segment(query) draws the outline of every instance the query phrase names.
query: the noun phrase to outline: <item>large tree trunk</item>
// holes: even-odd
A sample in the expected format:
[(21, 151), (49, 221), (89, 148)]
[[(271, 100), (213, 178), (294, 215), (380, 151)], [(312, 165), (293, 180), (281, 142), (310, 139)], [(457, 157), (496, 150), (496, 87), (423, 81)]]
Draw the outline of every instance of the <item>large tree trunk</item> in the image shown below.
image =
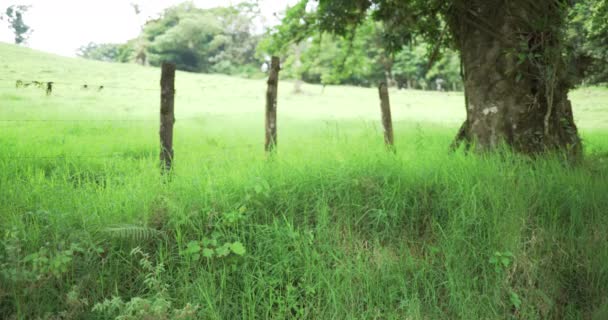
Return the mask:
[(571, 104), (567, 97), (571, 85), (566, 74), (562, 55), (560, 37), (562, 14), (555, 1), (499, 0), (461, 0), (456, 2), (449, 23), (462, 55), (462, 59), (467, 118), (456, 140), (463, 141), (481, 151), (494, 149), (504, 143), (521, 153), (533, 155), (550, 151), (562, 150), (575, 159), (582, 155), (581, 143), (573, 117)]

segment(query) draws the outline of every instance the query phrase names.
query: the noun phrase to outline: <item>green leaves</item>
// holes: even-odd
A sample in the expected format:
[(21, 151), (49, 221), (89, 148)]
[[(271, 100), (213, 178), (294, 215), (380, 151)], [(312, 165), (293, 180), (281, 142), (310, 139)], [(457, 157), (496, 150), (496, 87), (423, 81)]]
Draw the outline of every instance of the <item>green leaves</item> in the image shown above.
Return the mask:
[(246, 252), (246, 250), (242, 243), (240, 242), (235, 242), (230, 245), (230, 250), (235, 254), (239, 256), (243, 256)]
[(82, 253), (85, 251), (76, 244), (72, 244), (69, 249), (63, 250), (52, 250), (46, 247), (42, 247), (36, 252), (27, 255), (21, 260), (25, 267), (22, 266), (21, 271), (29, 270), (30, 276), (38, 280), (44, 279), (52, 276), (58, 278), (67, 272), (72, 264), (72, 262), (76, 253)]
[(242, 206), (244, 207), (241, 207), (237, 210), (231, 211), (223, 214), (222, 218), (222, 222), (227, 226), (230, 226), (235, 225), (245, 219), (246, 207)]
[(244, 256), (246, 253), (246, 247), (239, 241), (225, 241), (224, 238), (231, 238), (236, 231), (239, 230), (238, 226), (247, 216), (247, 208), (241, 205), (238, 209), (223, 213), (213, 227), (214, 230), (210, 232), (210, 235), (200, 240), (195, 240), (188, 242), (185, 248), (180, 251), (180, 255), (190, 258), (195, 261), (200, 260), (201, 256), (208, 260), (216, 258), (226, 258), (232, 255), (237, 256)]
[(230, 253), (230, 245), (232, 244), (226, 243), (225, 244), (215, 250), (216, 254), (217, 257), (222, 258), (228, 256)]
[(260, 38), (254, 34), (255, 20), (259, 13), (255, 4), (244, 4), (228, 7), (220, 7), (208, 9), (201, 9), (187, 2), (167, 9), (159, 19), (148, 21), (134, 46), (140, 46), (152, 65), (158, 65), (163, 61), (170, 61), (175, 62), (179, 70), (198, 72), (219, 72), (231, 74), (241, 71), (248, 67), (252, 67), (255, 71), (261, 63), (255, 58), (255, 50)]
[(568, 53), (570, 59), (568, 67), (573, 81), (576, 83), (583, 81), (589, 84), (596, 84), (608, 82), (608, 52), (605, 40), (608, 38), (608, 0), (581, 0), (576, 2), (569, 11), (565, 41)]
[[(504, 273), (513, 265), (514, 259), (513, 254), (509, 251), (504, 252), (496, 251), (493, 255), (489, 260), (489, 263), (494, 266), (496, 273), (500, 274), (507, 279), (509, 277), (508, 273)], [(508, 295), (510, 304), (517, 310), (520, 310), (522, 303), (520, 296), (512, 289), (508, 287)]]
[(516, 292), (512, 291), (509, 294), (509, 298), (511, 303), (516, 310), (518, 310), (521, 308), (522, 302), (521, 298), (520, 297)]
[(13, 30), (15, 42), (17, 44), (21, 44), (26, 43), (32, 31), (30, 27), (25, 22), (23, 17), (30, 7), (26, 5), (12, 5), (6, 9), (5, 13), (7, 20), (9, 24), (9, 28)]
[(215, 253), (215, 251), (214, 250), (209, 248), (205, 248), (202, 253), (203, 257), (208, 258), (208, 259), (213, 257)]
[(237, 256), (244, 256), (246, 253), (246, 248), (240, 241), (232, 242), (224, 242), (221, 246), (217, 246), (217, 240), (213, 239), (204, 239), (200, 241), (190, 241), (187, 245), (185, 249), (180, 252), (182, 256), (190, 258), (195, 261), (199, 260), (201, 256), (207, 259), (218, 258), (224, 258), (233, 254)]
[(186, 248), (186, 249), (181, 252), (182, 255), (187, 257), (191, 257), (195, 260), (199, 260), (200, 256), (199, 252), (201, 251), (201, 247), (197, 241), (192, 241), (190, 242), (189, 242)]
[(510, 267), (513, 261), (513, 255), (510, 251), (502, 252), (496, 251), (493, 256), (489, 259), (489, 263), (494, 266), (496, 272), (499, 273), (505, 270)]
[[(459, 87), (461, 82), (459, 57), (454, 50), (439, 50), (442, 46), (434, 42), (446, 42), (446, 40), (438, 40), (445, 24), (441, 24), (435, 17), (426, 21), (425, 28), (430, 36), (426, 38), (422, 35), (415, 37), (415, 29), (410, 26), (414, 21), (411, 17), (414, 11), (425, 11), (425, 6), (407, 1), (379, 1), (377, 6), (371, 6), (372, 1), (363, 0), (357, 1), (321, 1), (317, 7), (309, 4), (317, 2), (304, 0), (288, 10), (280, 25), (274, 28), (260, 44), (258, 53), (283, 55), (284, 76), (309, 82), (328, 84), (354, 84), (366, 86), (374, 86), (379, 82), (387, 81), (391, 82), (396, 81), (403, 87), (407, 86), (421, 88), (436, 87), (428, 84), (440, 78), (445, 81), (446, 86), (452, 89)], [(436, 48), (435, 63), (433, 68), (429, 68), (429, 53), (426, 47)], [(414, 41), (423, 41), (415, 45)]]
[[(165, 271), (164, 265), (161, 263), (155, 265), (148, 254), (142, 251), (138, 246), (131, 253), (132, 256), (140, 256), (140, 268), (144, 271), (145, 275), (143, 283), (147, 288), (146, 293), (140, 296), (136, 296), (127, 301), (119, 297), (114, 297), (95, 304), (91, 310), (106, 319), (198, 319), (199, 306), (187, 303), (182, 308), (178, 308), (173, 305), (175, 299), (169, 295), (168, 285), (163, 278)], [(189, 242), (187, 250), (194, 252), (200, 249), (196, 242)], [(78, 292), (73, 292), (72, 296), (78, 297)]]
[(316, 31), (314, 16), (306, 10), (309, 0), (302, 0), (287, 10), (281, 24), (272, 30), (266, 38), (260, 44), (258, 50), (266, 54), (273, 55), (280, 55), (285, 54), (292, 45), (300, 42), (311, 35)]

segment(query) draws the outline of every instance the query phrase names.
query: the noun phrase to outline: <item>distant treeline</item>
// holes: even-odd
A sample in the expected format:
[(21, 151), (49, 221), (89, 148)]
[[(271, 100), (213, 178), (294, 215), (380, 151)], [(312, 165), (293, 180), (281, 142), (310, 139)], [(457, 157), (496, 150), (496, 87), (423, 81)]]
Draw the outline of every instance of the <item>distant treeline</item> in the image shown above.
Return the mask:
[(258, 14), (256, 5), (242, 4), (231, 7), (222, 7), (211, 9), (198, 9), (191, 3), (184, 3), (165, 10), (158, 19), (150, 20), (143, 26), (141, 34), (136, 38), (124, 44), (89, 44), (80, 49), (79, 55), (86, 58), (105, 61), (122, 62), (133, 62), (147, 65), (158, 66), (164, 61), (174, 62), (180, 70), (195, 72), (235, 74), (250, 74), (258, 72), (261, 62), (256, 56), (256, 49), (261, 37), (253, 33), (254, 20)]
[[(421, 89), (461, 90), (460, 60), (457, 52), (449, 49), (438, 50), (418, 39), (412, 39), (411, 43), (395, 54), (388, 54), (383, 45), (383, 25), (370, 19), (345, 38), (323, 33), (308, 34), (294, 43), (293, 24), (303, 23), (297, 15), (298, 11), (293, 8), (285, 13), (282, 24), (262, 34), (257, 33), (260, 11), (255, 3), (244, 3), (232, 6), (209, 9), (199, 9), (189, 1), (165, 10), (158, 19), (148, 21), (137, 38), (123, 44), (89, 44), (80, 48), (79, 55), (88, 59), (159, 66), (162, 61), (171, 61), (177, 64), (178, 69), (191, 72), (228, 74), (249, 77), (263, 77), (264, 65), (272, 54), (280, 54), (283, 62), (282, 76), (311, 83), (328, 84), (346, 84), (362, 86), (372, 86), (382, 81), (394, 86)], [(608, 48), (602, 36), (608, 33), (592, 25), (587, 18), (593, 9), (593, 1), (582, 1), (572, 12), (568, 32), (572, 43), (571, 52), (576, 59), (576, 65), (585, 67), (573, 72), (580, 72), (581, 82), (588, 84), (608, 82)], [(291, 37), (288, 42), (277, 35), (285, 33)]]

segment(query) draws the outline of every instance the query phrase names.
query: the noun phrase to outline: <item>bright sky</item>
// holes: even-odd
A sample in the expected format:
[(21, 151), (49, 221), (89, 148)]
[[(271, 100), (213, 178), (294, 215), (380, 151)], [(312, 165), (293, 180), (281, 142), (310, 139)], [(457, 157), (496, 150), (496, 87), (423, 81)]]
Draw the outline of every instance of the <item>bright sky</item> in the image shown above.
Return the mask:
[[(25, 21), (34, 30), (28, 42), (29, 47), (36, 49), (68, 56), (74, 56), (77, 48), (90, 42), (103, 43), (119, 43), (124, 42), (137, 36), (140, 30), (140, 26), (150, 17), (155, 17), (166, 8), (186, 0), (36, 0), (1, 0), (0, 9), (3, 14), (7, 6), (14, 4), (20, 4), (32, 6), (25, 16)], [(258, 0), (265, 18), (265, 25), (277, 24), (273, 13), (282, 12), (289, 4), (294, 4), (298, 0)], [(207, 8), (235, 4), (247, 0), (193, 0), (198, 7)], [(14, 37), (5, 20), (0, 22), (0, 41), (12, 43)], [(138, 3), (142, 12), (139, 18), (135, 13), (131, 3)]]

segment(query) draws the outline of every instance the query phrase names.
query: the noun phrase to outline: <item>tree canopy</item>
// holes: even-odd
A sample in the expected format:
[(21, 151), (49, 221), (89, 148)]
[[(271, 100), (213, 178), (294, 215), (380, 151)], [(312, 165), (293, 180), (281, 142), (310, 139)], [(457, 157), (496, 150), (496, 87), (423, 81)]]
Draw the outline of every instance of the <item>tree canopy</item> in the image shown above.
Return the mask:
[[(316, 33), (326, 32), (348, 38), (351, 47), (356, 47), (359, 28), (375, 27), (367, 47), (379, 57), (373, 65), (384, 69), (389, 83), (396, 55), (417, 41), (425, 41), (430, 49), (427, 54), (429, 68), (435, 64), (446, 49), (453, 49), (460, 53), (460, 59), (454, 59), (450, 65), (459, 65), (465, 89), (465, 104), (467, 118), (458, 134), (454, 146), (465, 140), (467, 146), (476, 145), (477, 150), (491, 150), (503, 143), (510, 145), (517, 151), (528, 154), (535, 154), (552, 150), (565, 151), (573, 160), (583, 153), (567, 91), (585, 78), (589, 67), (580, 62), (589, 59), (589, 66), (599, 66), (596, 61), (603, 58), (602, 35), (605, 27), (593, 22), (605, 17), (605, 0), (594, 2), (582, 0), (560, 0), (541, 2), (530, 0), (410, 0), (406, 1), (378, 0), (302, 0), (287, 13), (282, 25), (271, 35), (275, 50), (280, 51), (290, 42), (298, 43)], [(587, 48), (569, 50), (568, 29), (578, 27), (588, 34)], [(572, 23), (571, 13), (578, 8), (581, 16), (590, 18), (584, 23)]]
[(14, 40), (16, 44), (25, 44), (31, 34), (32, 30), (26, 23), (24, 19), (25, 13), (29, 10), (30, 6), (22, 5), (13, 5), (8, 7), (5, 11), (5, 16), (9, 24), (9, 28), (13, 31), (15, 37)]
[[(430, 65), (427, 58), (434, 50), (423, 37), (410, 34), (397, 37), (390, 31), (385, 22), (379, 21), (369, 14), (365, 14), (358, 20), (358, 25), (345, 25), (341, 28), (331, 24), (332, 28), (324, 27), (318, 8), (313, 1), (301, 1), (286, 11), (281, 24), (270, 30), (258, 48), (262, 53), (282, 56), (284, 61), (284, 74), (293, 77), (300, 74), (305, 81), (327, 84), (349, 84), (369, 86), (382, 82), (396, 84), (401, 87), (434, 88), (434, 80), (441, 79), (450, 88), (460, 88), (459, 66), (456, 52), (448, 49), (434, 56), (440, 63)], [(294, 70), (294, 44), (304, 49), (299, 70)]]
[(128, 62), (132, 59), (134, 51), (132, 47), (128, 44), (123, 44), (103, 43), (99, 44), (93, 43), (89, 43), (79, 49), (77, 54), (83, 58), (103, 61), (110, 62)]
[(567, 34), (570, 53), (573, 55), (573, 59), (578, 67), (576, 71), (581, 78), (590, 84), (608, 83), (608, 26), (606, 22), (608, 21), (608, 1), (604, 0), (581, 0), (574, 5), (569, 16), (569, 25)]
[(231, 74), (256, 72), (261, 64), (254, 54), (259, 38), (254, 32), (254, 20), (259, 13), (256, 5), (246, 3), (233, 6), (208, 9), (197, 8), (192, 2), (186, 2), (166, 9), (159, 18), (148, 21), (143, 27), (140, 36), (123, 45), (107, 44), (90, 44), (80, 49), (80, 55), (86, 58), (124, 62), (129, 61), (136, 61), (156, 66), (160, 65), (164, 61), (173, 61), (180, 70), (196, 72), (213, 72)]
[(230, 73), (240, 67), (254, 62), (257, 40), (253, 33), (253, 21), (257, 8), (253, 5), (243, 4), (231, 7), (222, 7), (210, 9), (199, 9), (191, 3), (185, 3), (166, 10), (160, 19), (149, 21), (144, 27), (141, 37), (147, 45), (151, 65), (158, 65), (165, 60), (175, 62), (180, 69), (184, 70), (202, 72), (217, 72)]
[[(321, 37), (326, 32), (340, 37), (344, 42), (352, 42), (351, 49), (356, 47), (359, 38), (374, 20), (382, 31), (377, 33), (373, 43), (368, 42), (366, 47), (385, 52), (385, 55), (395, 59), (395, 74), (407, 75), (421, 66), (398, 59), (407, 56), (412, 60), (419, 58), (426, 60), (425, 78), (432, 78), (433, 74), (458, 83), (459, 64), (454, 50), (459, 50), (457, 35), (461, 31), (454, 27), (458, 22), (504, 38), (491, 24), (491, 18), (474, 13), (474, 2), (461, 0), (443, 1), (436, 0), (424, 1), (415, 0), (403, 1), (373, 0), (302, 0), (287, 11), (281, 24), (269, 32), (268, 42), (263, 49), (274, 54), (289, 55), (289, 44), (302, 41), (311, 37)], [(538, 29), (553, 19), (562, 19), (561, 27), (567, 28), (567, 43), (570, 47), (573, 70), (573, 83), (578, 83), (582, 80), (592, 84), (606, 82), (608, 75), (607, 59), (608, 33), (605, 23), (608, 19), (606, 0), (574, 0), (570, 1), (556, 1), (560, 14), (556, 15), (540, 14), (534, 20)], [(522, 0), (522, 8), (535, 12), (533, 1)], [(494, 1), (496, 7), (491, 14), (499, 14), (502, 9), (501, 1)], [(411, 52), (424, 53), (424, 57), (413, 57)], [(348, 67), (342, 65), (333, 65), (341, 72)], [(324, 50), (333, 51), (328, 45)], [(435, 67), (437, 63), (444, 67)], [(437, 72), (442, 68), (446, 72)], [(335, 75), (327, 78), (336, 79)], [(350, 47), (346, 43), (342, 47)], [(415, 78), (421, 78), (418, 74)]]
[[(346, 84), (370, 86), (382, 81), (404, 87), (435, 90), (437, 81), (444, 83), (443, 89), (463, 89), (456, 23), (462, 20), (467, 25), (476, 27), (484, 32), (498, 34), (490, 24), (492, 18), (481, 16), (470, 9), (473, 2), (458, 0), (449, 1), (327, 0), (301, 0), (282, 14), (282, 22), (262, 35), (256, 33), (256, 19), (260, 13), (256, 3), (246, 3), (228, 7), (201, 9), (188, 2), (167, 9), (156, 19), (148, 21), (143, 27), (139, 37), (124, 44), (90, 44), (81, 48), (80, 55), (87, 58), (123, 62), (137, 61), (143, 64), (159, 65), (164, 59), (175, 62), (179, 69), (196, 72), (259, 75), (260, 65), (272, 55), (281, 55), (284, 65), (282, 76), (322, 84)], [(560, 1), (564, 18), (566, 51), (570, 59), (569, 68), (572, 84), (596, 84), (608, 81), (607, 31), (604, 21), (608, 18), (606, 0), (577, 0), (573, 1)], [(496, 0), (496, 10), (489, 15), (500, 14), (500, 1)], [(521, 0), (524, 8), (533, 2)], [(540, 16), (538, 23), (547, 18)]]

